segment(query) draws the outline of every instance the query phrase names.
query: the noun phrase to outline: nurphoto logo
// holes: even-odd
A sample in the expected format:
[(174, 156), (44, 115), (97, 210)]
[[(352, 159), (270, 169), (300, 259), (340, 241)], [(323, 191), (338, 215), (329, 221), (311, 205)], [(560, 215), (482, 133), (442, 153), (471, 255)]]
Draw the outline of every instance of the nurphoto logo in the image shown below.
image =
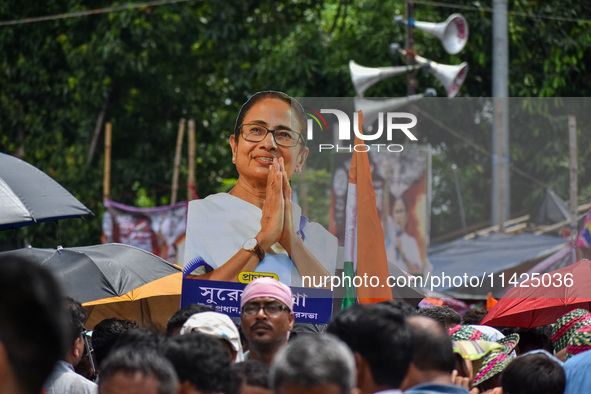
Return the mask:
[(373, 143), (352, 144), (356, 137), (363, 141), (375, 141), (381, 138), (385, 134), (387, 141), (391, 142), (395, 132), (402, 132), (412, 141), (417, 141), (416, 136), (409, 130), (417, 125), (417, 119), (414, 114), (403, 112), (379, 112), (377, 115), (377, 129), (372, 134), (360, 132), (364, 122), (362, 110), (352, 114), (353, 122), (348, 114), (343, 111), (336, 109), (322, 109), (318, 112), (310, 108), (306, 108), (307, 115), (310, 116), (307, 123), (307, 140), (313, 140), (315, 124), (320, 131), (329, 130), (327, 121), (322, 114), (332, 114), (336, 120), (338, 128), (338, 141), (343, 141), (343, 144), (336, 143), (332, 144), (323, 143), (319, 145), (319, 152), (331, 150), (353, 152), (365, 152), (372, 150), (394, 152), (402, 152), (403, 146), (399, 144)]

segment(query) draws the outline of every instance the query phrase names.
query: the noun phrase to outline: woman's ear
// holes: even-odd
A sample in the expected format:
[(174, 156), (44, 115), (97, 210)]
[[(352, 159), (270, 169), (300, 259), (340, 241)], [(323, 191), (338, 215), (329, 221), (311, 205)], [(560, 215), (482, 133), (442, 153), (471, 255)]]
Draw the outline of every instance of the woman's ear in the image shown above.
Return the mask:
[(229, 139), (232, 151), (232, 158), (233, 156), (232, 162), (235, 162), (237, 143), (237, 142), (236, 138), (234, 134), (232, 134)]
[(309, 153), (309, 148), (305, 146), (301, 149), (301, 150), (297, 156), (295, 166), (295, 168), (301, 168), (303, 165)]

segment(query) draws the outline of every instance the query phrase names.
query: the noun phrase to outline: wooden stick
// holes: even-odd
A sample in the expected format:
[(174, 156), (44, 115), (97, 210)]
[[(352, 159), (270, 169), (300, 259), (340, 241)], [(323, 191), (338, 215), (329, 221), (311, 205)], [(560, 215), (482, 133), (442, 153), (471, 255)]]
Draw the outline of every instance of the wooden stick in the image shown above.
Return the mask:
[(112, 131), (112, 125), (109, 121), (105, 125), (105, 147), (104, 170), (103, 193), (103, 200), (109, 199), (110, 195), (111, 155)]
[(181, 151), (183, 142), (184, 131), (185, 127), (185, 120), (186, 119), (182, 118), (179, 123), (179, 127), (177, 137), (176, 149), (175, 154), (172, 185), (171, 205), (175, 204), (177, 200), (178, 186), (178, 178), (179, 172)]
[(191, 201), (194, 197), (192, 191), (195, 190), (195, 166), (196, 144), (196, 140), (195, 121), (191, 118), (188, 123), (189, 128), (188, 141), (189, 139), (188, 154), (188, 175), (187, 184), (188, 188), (187, 193), (187, 201)]
[(91, 142), (87, 156), (86, 164), (89, 165), (92, 161), (100, 133), (109, 103), (110, 94), (105, 100), (102, 108), (98, 116)]

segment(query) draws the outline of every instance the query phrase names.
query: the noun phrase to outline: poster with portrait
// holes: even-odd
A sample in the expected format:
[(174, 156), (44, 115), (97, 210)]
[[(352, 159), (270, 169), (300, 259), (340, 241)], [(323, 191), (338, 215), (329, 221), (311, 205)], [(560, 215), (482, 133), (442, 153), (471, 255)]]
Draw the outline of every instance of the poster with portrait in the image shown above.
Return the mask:
[(129, 206), (106, 199), (104, 201), (105, 211), (103, 215), (102, 230), (102, 243), (120, 243), (137, 247), (159, 256), (173, 264), (182, 265), (184, 248), (187, 211), (187, 202), (181, 202), (171, 205), (152, 208), (141, 208)]
[[(376, 204), (384, 233), (386, 252), (389, 263), (394, 264), (410, 274), (423, 276), (432, 269), (427, 252), (429, 242), (430, 204), (430, 177), (431, 155), (429, 146), (413, 145), (406, 145), (403, 151), (395, 153), (384, 151), (368, 151), (372, 175), (372, 181), (376, 195)], [(350, 154), (334, 154), (333, 197), (331, 207), (331, 228), (342, 246), (344, 240), (348, 175), (351, 158)]]

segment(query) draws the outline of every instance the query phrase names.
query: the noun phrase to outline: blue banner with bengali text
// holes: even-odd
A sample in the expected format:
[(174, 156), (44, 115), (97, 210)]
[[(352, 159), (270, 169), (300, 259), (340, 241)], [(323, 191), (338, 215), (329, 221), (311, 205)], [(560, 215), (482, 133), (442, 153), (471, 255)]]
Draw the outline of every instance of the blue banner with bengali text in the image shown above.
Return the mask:
[[(225, 313), (231, 317), (240, 317), (240, 300), (246, 284), (237, 282), (216, 281), (196, 279), (187, 277), (183, 279), (181, 301), (181, 307), (194, 303), (202, 304), (212, 306), (219, 312)], [(297, 287), (292, 287), (292, 296), (294, 300), (294, 313), (296, 322), (325, 324), (329, 322), (332, 312), (332, 291), (325, 289), (321, 289)]]

